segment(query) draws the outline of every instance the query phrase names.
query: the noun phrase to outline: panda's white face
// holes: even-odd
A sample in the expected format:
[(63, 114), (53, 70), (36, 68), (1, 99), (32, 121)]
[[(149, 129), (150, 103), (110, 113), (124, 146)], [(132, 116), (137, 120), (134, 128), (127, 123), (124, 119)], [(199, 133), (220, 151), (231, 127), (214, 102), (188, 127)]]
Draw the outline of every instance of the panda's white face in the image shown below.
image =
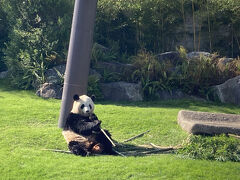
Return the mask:
[(73, 107), (71, 111), (72, 113), (79, 114), (86, 117), (90, 116), (94, 111), (94, 104), (91, 98), (85, 95), (81, 95), (83, 96), (79, 96), (79, 99), (74, 99)]

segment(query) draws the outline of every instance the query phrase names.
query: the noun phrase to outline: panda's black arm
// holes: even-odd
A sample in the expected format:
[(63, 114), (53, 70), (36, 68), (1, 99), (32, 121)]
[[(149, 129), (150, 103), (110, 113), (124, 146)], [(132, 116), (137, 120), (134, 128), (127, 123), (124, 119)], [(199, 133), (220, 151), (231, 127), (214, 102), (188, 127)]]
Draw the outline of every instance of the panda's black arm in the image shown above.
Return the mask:
[(91, 131), (100, 131), (100, 126), (101, 122), (100, 122), (95, 114), (93, 114), (89, 117), (84, 117), (78, 114), (70, 113), (68, 116), (66, 124), (66, 127), (70, 127), (74, 132), (81, 134), (88, 134), (93, 132)]
[(79, 121), (78, 123), (78, 127), (76, 128), (78, 133), (83, 134), (88, 134), (93, 132), (91, 131), (100, 131), (100, 126), (101, 122), (99, 120), (95, 120), (90, 122), (86, 121)]

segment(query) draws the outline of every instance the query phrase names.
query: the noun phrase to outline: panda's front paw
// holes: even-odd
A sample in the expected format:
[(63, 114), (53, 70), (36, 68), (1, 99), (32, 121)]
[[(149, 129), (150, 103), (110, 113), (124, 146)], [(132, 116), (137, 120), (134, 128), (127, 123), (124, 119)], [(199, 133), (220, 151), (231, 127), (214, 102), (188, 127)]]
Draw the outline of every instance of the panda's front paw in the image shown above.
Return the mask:
[(96, 125), (92, 128), (92, 131), (99, 132), (101, 130), (100, 125), (101, 125), (101, 121), (97, 120), (99, 121), (96, 121)]

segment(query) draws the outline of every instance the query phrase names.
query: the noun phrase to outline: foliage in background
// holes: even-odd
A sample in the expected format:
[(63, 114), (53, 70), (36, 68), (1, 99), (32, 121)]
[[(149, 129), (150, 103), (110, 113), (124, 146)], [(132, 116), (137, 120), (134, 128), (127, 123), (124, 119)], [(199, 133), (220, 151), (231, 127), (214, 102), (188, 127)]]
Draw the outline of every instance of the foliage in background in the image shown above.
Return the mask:
[[(8, 38), (7, 33), (8, 35), (8, 28), (6, 14), (4, 11), (2, 6), (0, 5), (0, 72), (6, 70), (7, 68), (3, 60), (4, 55), (2, 51), (3, 51), (3, 47), (4, 49), (5, 47), (4, 43), (7, 42)], [(3, 3), (2, 0), (0, 0), (0, 4), (2, 4)]]
[(188, 139), (183, 145), (183, 148), (179, 149), (178, 152), (181, 156), (196, 159), (214, 160), (221, 161), (231, 161), (240, 162), (240, 141), (236, 139), (231, 137), (227, 137), (226, 135), (222, 135), (216, 136), (210, 137), (212, 136), (191, 135)]
[(148, 99), (154, 99), (156, 95), (156, 93), (160, 90), (171, 90), (172, 88), (170, 84), (171, 78), (171, 72), (169, 71), (172, 67), (172, 64), (168, 63), (169, 62), (164, 63), (160, 63), (155, 56), (151, 53), (147, 52), (143, 50), (139, 52), (139, 54), (132, 60), (134, 61), (134, 65), (136, 69), (132, 75), (132, 78), (134, 82), (138, 82), (140, 81), (142, 85), (144, 94), (144, 97)]
[(195, 51), (204, 50), (210, 52), (217, 52), (223, 56), (236, 57), (240, 54), (240, 45), (239, 41), (240, 35), (240, 1), (236, 0), (201, 0), (197, 1), (189, 0), (132, 0), (128, 1), (124, 0), (99, 0), (98, 5), (97, 17), (96, 24), (95, 41), (108, 47), (108, 41), (111, 40), (119, 42), (120, 50), (121, 53), (125, 52), (131, 55), (135, 55), (140, 49), (144, 49), (157, 53), (173, 50), (175, 50), (176, 45), (182, 45), (186, 47), (191, 51)]
[[(240, 0), (201, 0), (197, 1), (187, 0), (99, 0), (98, 5), (94, 37), (94, 41), (110, 49), (104, 53), (93, 48), (92, 58), (93, 62), (100, 61), (105, 61), (126, 62), (127, 57), (137, 54), (142, 49), (155, 54), (171, 50), (175, 50), (176, 46), (183, 45), (189, 50), (202, 50), (212, 52), (217, 52), (221, 55), (232, 57), (237, 57), (240, 53)], [(74, 1), (56, 0), (47, 0), (43, 1), (37, 0), (0, 0), (0, 69), (3, 70), (6, 64), (9, 69), (10, 73), (10, 82), (20, 88), (31, 88), (40, 82), (44, 81), (44, 72), (48, 68), (65, 62), (69, 39)], [(168, 89), (168, 86), (173, 86), (172, 79), (169, 80), (169, 74), (165, 68), (162, 73), (162, 83), (159, 79), (151, 81), (149, 77), (140, 80), (146, 85), (145, 90), (151, 94), (157, 89), (164, 88)], [(200, 66), (199, 62), (191, 62), (184, 66), (191, 67), (194, 63)], [(5, 59), (2, 59), (2, 50), (4, 47)], [(189, 76), (185, 74), (185, 80)], [(207, 65), (207, 62), (201, 65)]]
[(226, 64), (224, 68), (221, 68), (221, 58), (216, 54), (211, 54), (209, 57), (207, 56), (200, 55), (200, 57), (190, 59), (186, 57), (186, 51), (183, 51), (181, 46), (178, 51), (179, 51), (181, 57), (183, 57), (182, 62), (177, 68), (177, 72), (174, 76), (175, 82), (178, 85), (176, 86), (189, 94), (198, 95), (206, 98), (210, 98), (211, 94), (210, 95), (212, 86), (220, 84), (225, 82), (225, 81), (238, 75), (240, 75), (240, 59), (235, 59), (230, 62)]
[(102, 100), (103, 98), (103, 94), (101, 93), (100, 86), (99, 78), (93, 75), (92, 75), (90, 76), (89, 76), (88, 80), (87, 95), (91, 97), (93, 95), (95, 96), (97, 101)]
[(10, 82), (14, 85), (20, 88), (27, 89), (34, 87), (38, 84), (44, 82), (45, 80), (44, 74), (46, 69), (64, 61), (67, 50), (67, 39), (69, 35), (71, 18), (69, 15), (72, 10), (72, 7), (70, 2), (55, 0), (42, 1), (38, 0), (21, 1), (17, 0), (7, 1), (2, 0), (3, 2), (2, 6), (7, 16), (9, 29), (9, 33), (8, 35), (9, 41), (6, 45), (5, 54), (5, 64), (7, 65), (9, 72)]
[(135, 65), (137, 70), (133, 73), (132, 78), (132, 82), (141, 82), (143, 87), (144, 93), (145, 98), (150, 99), (156, 99), (158, 91), (162, 90), (166, 90), (171, 92), (173, 90), (180, 89), (186, 93), (193, 95), (197, 95), (206, 98), (212, 98), (211, 87), (214, 85), (220, 84), (224, 82), (228, 79), (232, 78), (240, 74), (240, 59), (234, 59), (230, 62), (225, 65), (224, 68), (219, 65), (221, 59), (217, 54), (213, 54), (208, 57), (206, 56), (202, 56), (194, 58), (187, 58), (187, 51), (182, 47), (177, 48), (179, 55), (179, 59), (172, 61), (168, 60), (160, 61), (156, 56), (151, 53), (144, 51), (140, 51), (138, 55), (133, 58), (134, 65)]

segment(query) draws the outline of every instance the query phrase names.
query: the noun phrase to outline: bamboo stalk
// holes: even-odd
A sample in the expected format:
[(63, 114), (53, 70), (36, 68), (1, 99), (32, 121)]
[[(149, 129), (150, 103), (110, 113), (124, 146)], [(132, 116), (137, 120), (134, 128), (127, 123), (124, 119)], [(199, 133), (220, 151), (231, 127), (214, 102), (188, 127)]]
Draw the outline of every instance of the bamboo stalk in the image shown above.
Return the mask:
[(208, 32), (209, 38), (209, 42), (210, 54), (212, 51), (212, 43), (211, 30), (210, 19), (209, 10), (209, 6), (208, 1), (206, 1), (207, 11), (208, 26)]
[(117, 147), (116, 146), (112, 140), (111, 139), (102, 128), (101, 130), (103, 133), (113, 146), (113, 147)]
[(161, 147), (156, 145), (152, 143), (150, 143), (151, 146), (155, 148), (163, 151), (174, 150), (174, 148), (172, 147)]
[(53, 149), (41, 149), (44, 151), (48, 151), (57, 152), (61, 153), (72, 154), (72, 152), (63, 150)]
[(240, 139), (240, 136), (232, 134), (227, 134), (230, 136), (235, 138)]
[(192, 12), (193, 18), (192, 16), (193, 22), (193, 26), (194, 40), (194, 51), (196, 51), (196, 33), (195, 20), (195, 11), (194, 4), (194, 0), (192, 0)]
[(123, 141), (124, 142), (128, 142), (133, 140), (137, 138), (142, 136), (147, 133), (151, 131), (149, 130), (147, 131), (142, 133), (130, 138)]

